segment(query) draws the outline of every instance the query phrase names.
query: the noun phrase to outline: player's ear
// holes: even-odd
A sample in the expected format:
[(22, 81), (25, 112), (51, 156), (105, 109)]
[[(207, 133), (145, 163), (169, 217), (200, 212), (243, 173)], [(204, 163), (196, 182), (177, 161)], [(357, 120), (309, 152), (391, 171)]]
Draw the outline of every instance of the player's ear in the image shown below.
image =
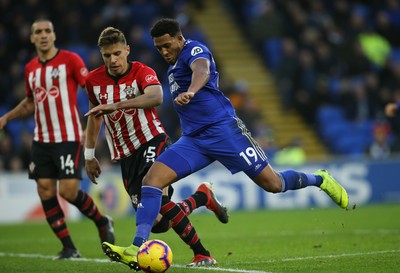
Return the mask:
[(178, 42), (179, 44), (183, 46), (183, 45), (185, 41), (185, 40), (182, 34), (178, 34), (177, 36)]

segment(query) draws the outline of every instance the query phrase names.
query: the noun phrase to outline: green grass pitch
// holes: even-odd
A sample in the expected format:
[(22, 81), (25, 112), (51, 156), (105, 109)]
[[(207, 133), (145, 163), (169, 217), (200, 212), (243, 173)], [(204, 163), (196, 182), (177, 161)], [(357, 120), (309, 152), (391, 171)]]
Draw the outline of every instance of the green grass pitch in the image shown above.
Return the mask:
[[(227, 272), (250, 273), (327, 273), (331, 272), (344, 273), (381, 273), (400, 272), (400, 204), (360, 206), (354, 210), (345, 211), (337, 207), (294, 210), (270, 210), (231, 212), (229, 224), (223, 225), (210, 213), (198, 213), (190, 217), (203, 243), (212, 253), (218, 262), (215, 267), (194, 269), (184, 267), (192, 259), (192, 252), (177, 236), (172, 230), (164, 234), (152, 234), (152, 237), (166, 241), (172, 249), (174, 256), (173, 265), (167, 273)], [(109, 262), (102, 253), (96, 228), (91, 221), (84, 220), (76, 222), (67, 222), (71, 235), (83, 258), (76, 261), (54, 261), (50, 259), (62, 248), (45, 222), (33, 223), (0, 225), (0, 272), (9, 273), (17, 272), (42, 273), (53, 272), (78, 273), (97, 272), (95, 273), (135, 272), (122, 264)], [(126, 219), (115, 219), (116, 245), (130, 245), (135, 228), (134, 217)]]

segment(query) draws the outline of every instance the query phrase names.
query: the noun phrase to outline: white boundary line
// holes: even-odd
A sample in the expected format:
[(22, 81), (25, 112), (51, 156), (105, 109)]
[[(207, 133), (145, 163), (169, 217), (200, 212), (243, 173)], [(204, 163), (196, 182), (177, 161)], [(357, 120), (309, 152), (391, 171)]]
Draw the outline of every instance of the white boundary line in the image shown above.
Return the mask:
[[(53, 260), (54, 256), (51, 256), (39, 254), (18, 253), (14, 253), (0, 252), (0, 257), (18, 257), (23, 258), (44, 259), (48, 259)], [(224, 272), (248, 273), (274, 273), (272, 272), (263, 271), (255, 270), (248, 270), (229, 268), (223, 268), (219, 267), (214, 266), (210, 267), (202, 267), (201, 270), (217, 271)], [(108, 263), (112, 262), (108, 259), (85, 258), (78, 258), (74, 259), (69, 259), (69, 261), (84, 262)], [(188, 267), (185, 265), (173, 264), (172, 267), (177, 268), (184, 268), (188, 270), (193, 269), (199, 269), (199, 267)]]
[[(287, 258), (276, 260), (268, 260), (256, 262), (252, 262), (252, 264), (259, 263), (271, 263), (282, 262), (297, 261), (317, 259), (332, 258), (350, 257), (354, 256), (373, 255), (377, 255), (391, 253), (400, 253), (400, 250), (382, 250), (380, 251), (361, 252), (355, 253), (347, 253), (332, 255), (327, 255), (313, 256), (293, 258)], [(53, 259), (55, 256), (51, 256), (39, 254), (17, 253), (0, 252), (0, 257), (15, 257), (43, 259)], [(272, 272), (253, 270), (246, 270), (230, 268), (224, 268), (212, 266), (213, 267), (203, 267), (200, 269), (211, 271), (229, 272), (244, 273), (274, 273)], [(86, 262), (106, 263), (111, 261), (108, 259), (84, 258), (77, 259), (71, 259), (71, 261)], [(191, 267), (187, 267), (186, 265), (173, 264), (172, 267), (179, 268), (184, 268), (188, 270), (192, 269)], [(193, 269), (197, 269), (199, 267), (194, 267)], [(240, 263), (243, 264), (243, 262)]]
[(391, 253), (400, 253), (400, 250), (384, 250), (380, 251), (374, 251), (359, 253), (347, 253), (332, 255), (312, 256), (308, 257), (290, 258), (283, 259), (280, 261), (287, 261), (306, 260), (314, 259), (327, 258), (332, 258), (349, 257), (354, 256), (371, 255), (375, 255)]
[[(286, 262), (295, 261), (312, 260), (316, 259), (337, 258), (357, 256), (377, 255), (391, 253), (400, 253), (400, 249), (398, 250), (389, 250), (371, 251), (367, 252), (349, 253), (337, 254), (331, 255), (327, 255), (309, 256), (305, 257), (287, 258), (279, 259), (263, 260), (255, 262), (251, 262), (252, 265), (256, 264), (273, 263)], [(245, 262), (240, 262), (241, 265), (246, 264)], [(235, 262), (230, 262), (231, 265), (236, 263)], [(238, 265), (240, 263), (238, 262), (237, 262)]]

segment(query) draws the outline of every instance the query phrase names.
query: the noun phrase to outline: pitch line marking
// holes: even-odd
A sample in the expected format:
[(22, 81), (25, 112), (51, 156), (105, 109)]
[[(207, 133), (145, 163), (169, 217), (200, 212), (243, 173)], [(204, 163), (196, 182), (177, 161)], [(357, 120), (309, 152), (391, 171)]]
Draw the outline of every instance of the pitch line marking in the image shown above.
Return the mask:
[(373, 251), (361, 253), (347, 253), (332, 255), (311, 256), (309, 257), (289, 258), (283, 259), (280, 261), (287, 261), (306, 260), (313, 259), (328, 258), (332, 258), (349, 257), (353, 256), (370, 255), (384, 254), (391, 253), (399, 253), (400, 251), (400, 250), (383, 250), (381, 251)]
[[(380, 251), (361, 252), (355, 253), (347, 253), (332, 255), (327, 255), (313, 256), (293, 258), (287, 258), (276, 260), (266, 260), (257, 263), (272, 263), (281, 262), (298, 261), (314, 259), (329, 258), (336, 258), (367, 255), (372, 255), (392, 253), (400, 253), (400, 250), (382, 250)], [(17, 257), (30, 258), (49, 259), (53, 259), (55, 256), (51, 256), (39, 254), (13, 253), (0, 252), (0, 257)], [(213, 267), (203, 267), (202, 270), (216, 271), (225, 272), (248, 273), (274, 273), (272, 272), (253, 270), (245, 270), (229, 268)], [(103, 263), (112, 262), (108, 259), (84, 258), (79, 258), (77, 259), (71, 259), (71, 261), (86, 262), (92, 262)], [(190, 269), (192, 268), (185, 265), (173, 264), (172, 267)], [(195, 267), (191, 269), (198, 269), (198, 267)], [(254, 262), (251, 263), (254, 264)]]
[[(367, 252), (349, 253), (337, 254), (327, 255), (311, 256), (303, 257), (289, 258), (277, 259), (265, 260), (263, 261), (253, 262), (250, 264), (256, 264), (256, 263), (260, 264), (265, 263), (273, 263), (286, 262), (295, 261), (310, 260), (317, 259), (334, 258), (349, 257), (356, 256), (371, 255), (375, 255), (391, 253), (400, 253), (400, 250), (382, 250), (380, 251), (371, 251)], [(244, 264), (246, 263), (240, 262), (240, 264)], [(230, 264), (234, 264), (236, 263), (232, 263)]]
[[(17, 253), (12, 253), (0, 252), (0, 257), (15, 257), (24, 258), (45, 259), (49, 259), (51, 260), (55, 257), (53, 256), (39, 254)], [(224, 268), (212, 266), (213, 267), (202, 267), (201, 270), (217, 271), (224, 272), (247, 273), (274, 273), (272, 272), (263, 271), (255, 270), (249, 270), (229, 268)], [(71, 259), (67, 261), (80, 262), (85, 262), (108, 263), (112, 263), (109, 259), (84, 258), (83, 258), (78, 258), (74, 259)], [(188, 267), (185, 265), (173, 264), (172, 267), (177, 268), (184, 268), (189, 270), (192, 269), (199, 269), (199, 267)]]

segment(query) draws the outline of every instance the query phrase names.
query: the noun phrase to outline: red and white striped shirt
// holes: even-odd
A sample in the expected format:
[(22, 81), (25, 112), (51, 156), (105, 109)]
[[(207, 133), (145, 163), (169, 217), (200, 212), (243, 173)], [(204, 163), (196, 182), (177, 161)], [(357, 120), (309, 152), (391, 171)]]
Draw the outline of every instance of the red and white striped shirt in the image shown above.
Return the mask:
[(80, 118), (80, 114), (77, 105), (77, 97), (78, 85), (84, 86), (85, 81), (88, 71), (82, 59), (75, 53), (60, 49), (54, 58), (43, 63), (37, 57), (31, 60), (25, 67), (26, 97), (34, 97), (35, 107), (35, 126), (33, 140), (46, 143), (57, 143), (69, 141), (74, 142), (82, 142), (82, 128)]
[[(143, 144), (148, 142), (156, 136), (165, 132), (165, 131), (159, 119), (155, 107), (143, 109), (133, 109), (119, 110), (104, 116), (106, 137), (110, 151), (112, 160), (128, 157), (138, 149)], [(150, 85), (161, 85), (153, 69), (139, 62), (133, 62), (129, 64), (129, 70), (119, 78), (113, 77), (108, 74), (104, 65), (90, 72), (86, 81), (86, 89), (88, 93), (89, 99), (94, 105), (105, 104), (109, 104), (127, 100), (143, 94), (146, 87)]]

